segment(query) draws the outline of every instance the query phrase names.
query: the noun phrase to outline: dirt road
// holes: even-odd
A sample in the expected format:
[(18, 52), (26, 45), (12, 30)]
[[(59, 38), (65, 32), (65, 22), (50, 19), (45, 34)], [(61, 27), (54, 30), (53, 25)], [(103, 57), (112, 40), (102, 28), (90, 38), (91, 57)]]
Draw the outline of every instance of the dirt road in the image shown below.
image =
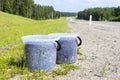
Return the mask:
[(78, 60), (76, 64), (80, 66), (80, 68), (76, 70), (72, 71), (68, 74), (64, 76), (59, 76), (54, 80), (117, 80), (115, 79), (120, 78), (120, 26), (118, 26), (120, 23), (117, 26), (113, 24), (114, 25), (108, 24), (104, 24), (99, 22), (93, 22), (90, 26), (88, 21), (78, 20), (74, 20), (71, 18), (68, 19), (68, 24), (71, 28), (71, 32), (77, 33), (81, 36), (83, 43), (81, 46), (81, 51), (83, 54), (82, 56), (87, 58), (87, 60)]

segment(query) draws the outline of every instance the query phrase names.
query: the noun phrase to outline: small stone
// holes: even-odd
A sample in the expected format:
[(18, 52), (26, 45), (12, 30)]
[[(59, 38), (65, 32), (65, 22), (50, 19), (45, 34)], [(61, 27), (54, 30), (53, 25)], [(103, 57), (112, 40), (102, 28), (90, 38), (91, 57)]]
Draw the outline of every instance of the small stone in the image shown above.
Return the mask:
[(118, 41), (114, 40), (115, 43)]

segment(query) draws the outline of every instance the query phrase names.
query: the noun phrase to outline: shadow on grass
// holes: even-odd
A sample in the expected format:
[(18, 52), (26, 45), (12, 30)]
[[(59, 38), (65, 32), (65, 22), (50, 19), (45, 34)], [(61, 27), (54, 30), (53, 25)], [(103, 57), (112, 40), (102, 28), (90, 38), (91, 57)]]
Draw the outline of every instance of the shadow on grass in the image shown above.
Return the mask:
[(11, 66), (21, 67), (19, 68), (23, 67), (26, 67), (25, 56), (24, 54), (21, 54), (16, 57), (11, 57), (8, 59), (7, 60), (7, 64)]

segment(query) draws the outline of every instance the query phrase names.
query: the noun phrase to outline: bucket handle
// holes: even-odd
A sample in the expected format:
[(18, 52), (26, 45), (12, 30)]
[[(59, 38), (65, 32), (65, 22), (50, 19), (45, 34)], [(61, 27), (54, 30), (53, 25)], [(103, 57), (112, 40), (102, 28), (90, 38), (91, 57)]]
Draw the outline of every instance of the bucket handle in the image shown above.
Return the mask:
[(78, 45), (79, 47), (82, 43), (82, 41), (80, 37), (78, 35), (77, 37), (79, 41)]
[(56, 42), (58, 46), (57, 45), (57, 50), (58, 52), (61, 48), (61, 46), (59, 42), (58, 41), (54, 41)]

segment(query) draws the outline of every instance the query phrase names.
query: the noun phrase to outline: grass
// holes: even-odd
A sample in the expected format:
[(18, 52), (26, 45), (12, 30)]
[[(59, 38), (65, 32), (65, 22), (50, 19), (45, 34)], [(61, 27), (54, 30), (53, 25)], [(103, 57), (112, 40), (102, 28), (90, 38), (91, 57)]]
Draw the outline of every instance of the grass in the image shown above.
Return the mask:
[(79, 57), (78, 60), (87, 60), (87, 57)]
[(78, 69), (79, 67), (75, 65), (71, 64), (62, 64), (61, 66), (65, 69), (69, 71), (72, 70)]
[(120, 80), (120, 78), (115, 79), (118, 80)]
[(82, 48), (78, 47), (77, 49), (77, 53), (78, 55), (82, 55), (84, 53), (81, 53), (80, 49)]
[(66, 19), (64, 18), (52, 20), (48, 20), (38, 21), (29, 19), (22, 17), (9, 14), (1, 12), (0, 13), (0, 47), (3, 47), (9, 44), (18, 40), (20, 40), (21, 37), (25, 35), (36, 34), (46, 34), (56, 32), (65, 32), (69, 31), (69, 28), (68, 28), (66, 23)]
[(87, 60), (87, 57), (83, 56), (82, 57), (83, 53), (81, 53), (81, 48), (79, 47), (77, 48), (78, 60)]
[(62, 67), (58, 68), (51, 73), (55, 76), (62, 75), (66, 75), (66, 74), (70, 72), (68, 71), (74, 70), (79, 68), (79, 66), (72, 64), (61, 64), (60, 66)]
[(106, 73), (107, 69), (107, 64), (104, 64), (102, 68), (101, 74), (102, 78)]
[(0, 53), (0, 80), (9, 80), (11, 78), (18, 77), (18, 79), (27, 80), (50, 80), (49, 77), (50, 76), (66, 75), (70, 70), (78, 69), (78, 66), (71, 64), (63, 64), (59, 66), (62, 68), (59, 68), (51, 72), (41, 71), (36, 71), (31, 73), (27, 67), (26, 67), (24, 51), (24, 46), (21, 40), (21, 37), (25, 35), (36, 34), (44, 34), (55, 33), (55, 32), (59, 33), (64, 32), (68, 32), (69, 30), (69, 28), (66, 22), (66, 18), (62, 18), (53, 20), (45, 20), (39, 21), (33, 20), (18, 16), (9, 14), (7, 13), (0, 12), (0, 47), (4, 47), (12, 43), (16, 43), (14, 42), (19, 41), (19, 43), (13, 45), (13, 47), (10, 46), (10, 50), (8, 50), (4, 53)]
[(41, 71), (30, 72), (28, 68), (26, 67), (24, 51), (24, 46), (22, 42), (21, 37), (25, 35), (38, 34), (44, 34), (55, 33), (55, 32), (59, 33), (64, 32), (68, 32), (69, 30), (69, 28), (66, 22), (66, 18), (62, 18), (53, 20), (45, 20), (39, 21), (33, 20), (18, 16), (9, 14), (7, 13), (0, 12), (0, 48), (3, 47), (4, 47), (12, 43), (16, 43), (14, 42), (19, 41), (19, 43), (13, 45), (13, 47), (10, 46), (10, 49), (3, 53), (0, 53), (0, 80), (10, 80), (8, 79), (18, 77), (18, 79), (25, 80), (50, 80), (49, 76), (50, 77), (54, 77), (60, 75), (66, 75), (70, 70), (74, 70), (79, 68), (78, 66), (71, 64), (61, 64), (60, 67), (51, 72)]
[(56, 69), (51, 73), (55, 76), (61, 75), (65, 75), (69, 72), (63, 69), (58, 68)]
[(4, 54), (1, 54), (0, 57), (1, 55), (0, 60), (0, 65), (1, 63), (0, 68), (1, 72), (0, 73), (0, 80), (3, 79), (1, 80), (5, 79), (8, 80), (9, 78), (13, 78), (18, 75), (20, 75), (20, 78), (22, 78), (22, 80), (33, 80), (33, 79), (37, 80), (41, 79), (39, 80), (48, 80), (50, 79), (46, 77), (51, 75), (53, 77), (60, 75), (66, 75), (70, 70), (74, 70), (79, 68), (78, 66), (71, 64), (63, 64), (59, 65), (62, 67), (60, 68), (58, 68), (52, 72), (40, 71), (36, 71), (32, 73), (31, 73), (25, 65), (25, 57), (23, 53), (23, 44), (18, 44), (20, 45), (16, 45), (15, 47)]

